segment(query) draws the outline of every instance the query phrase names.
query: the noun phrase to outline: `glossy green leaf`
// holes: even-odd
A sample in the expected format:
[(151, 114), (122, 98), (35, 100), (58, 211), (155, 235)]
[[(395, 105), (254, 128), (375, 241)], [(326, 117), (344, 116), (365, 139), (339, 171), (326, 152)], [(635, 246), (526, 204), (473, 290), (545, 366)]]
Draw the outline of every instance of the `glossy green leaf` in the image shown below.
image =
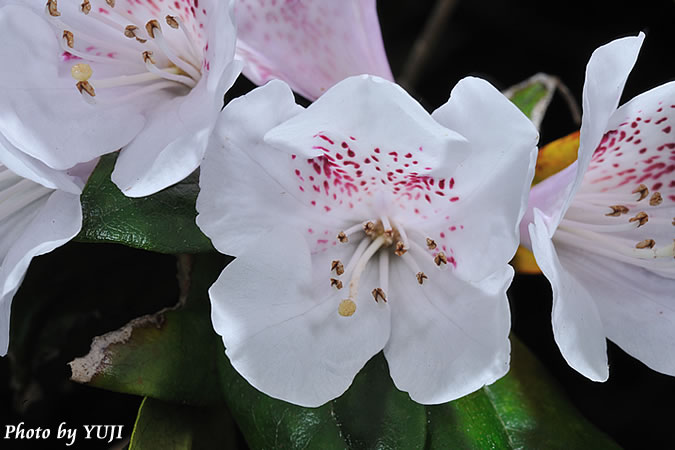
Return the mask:
[(84, 189), (81, 199), (83, 210), (83, 229), (75, 239), (84, 242), (110, 242), (162, 253), (199, 253), (213, 250), (210, 240), (200, 231), (195, 222), (196, 213), (195, 204), (199, 190), (198, 183), (198, 174), (194, 173), (182, 181), (151, 196), (140, 198), (128, 198), (112, 182), (110, 178), (118, 154), (110, 154), (102, 157)]
[(225, 408), (201, 408), (167, 403), (146, 397), (141, 404), (134, 427), (129, 446), (129, 450), (148, 450), (163, 449), (180, 450), (219, 449), (234, 448), (237, 442), (235, 427), (229, 414)]
[(70, 362), (73, 380), (88, 385), (114, 391), (140, 395), (171, 402), (199, 405), (219, 404), (223, 402), (218, 383), (216, 361), (212, 356), (219, 341), (210, 324), (208, 299), (206, 290), (215, 279), (224, 265), (224, 257), (215, 254), (197, 256), (194, 264), (196, 277), (191, 279), (190, 300), (184, 306), (166, 309), (154, 314), (135, 319), (120, 329), (94, 339), (89, 354)]

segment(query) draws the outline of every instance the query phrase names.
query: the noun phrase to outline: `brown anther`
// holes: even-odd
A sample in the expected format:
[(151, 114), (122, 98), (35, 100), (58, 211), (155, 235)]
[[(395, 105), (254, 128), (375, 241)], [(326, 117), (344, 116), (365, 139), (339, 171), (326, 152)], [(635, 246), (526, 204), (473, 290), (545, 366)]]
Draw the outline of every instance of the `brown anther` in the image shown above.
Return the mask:
[(335, 260), (331, 262), (331, 271), (335, 271), (338, 276), (344, 274), (344, 267), (342, 263), (338, 260)]
[(48, 0), (46, 5), (47, 9), (47, 10), (52, 17), (57, 17), (61, 15), (57, 7), (57, 0)]
[(364, 232), (369, 236), (371, 235), (375, 232), (376, 224), (371, 221), (370, 221), (363, 225)]
[(648, 215), (644, 212), (640, 212), (635, 216), (630, 219), (629, 218), (629, 222), (634, 222), (639, 221), (638, 228), (642, 226), (648, 222)]
[(396, 244), (396, 248), (395, 248), (394, 252), (397, 256), (401, 256), (405, 254), (407, 251), (403, 242), (402, 241), (398, 241)]
[(62, 36), (62, 37), (66, 42), (69, 48), (73, 48), (74, 46), (74, 37), (73, 33), (67, 30), (64, 30)]
[(437, 248), (437, 245), (434, 240), (430, 238), (426, 238), (426, 244), (429, 250), (433, 250)]
[(443, 264), (447, 264), (448, 261), (446, 255), (443, 253), (445, 252), (440, 252), (434, 257), (434, 261), (436, 265), (440, 267)]
[(152, 39), (155, 39), (155, 30), (157, 30), (161, 31), (161, 28), (159, 22), (155, 19), (151, 19), (153, 20), (148, 21), (145, 27), (148, 34)]
[(629, 208), (625, 206), (621, 205), (613, 205), (608, 207), (613, 210), (611, 211), (613, 212), (605, 214), (606, 216), (617, 217), (621, 215), (621, 214), (625, 214), (629, 212)]
[(108, 5), (112, 8), (114, 8), (116, 3), (116, 1), (114, 0), (105, 0)]
[(129, 25), (125, 27), (124, 34), (127, 38), (137, 38), (136, 33), (138, 29), (138, 27), (134, 25)]
[(91, 7), (90, 0), (83, 0), (83, 1), (80, 7), (81, 12), (82, 12), (86, 15), (90, 13), (91, 9)]
[(387, 301), (385, 292), (380, 288), (376, 288), (372, 290), (372, 294), (376, 302), (379, 302), (380, 298), (385, 304)]
[(640, 196), (637, 200), (637, 201), (641, 201), (649, 195), (649, 191), (646, 185), (642, 184), (640, 184), (636, 189), (631, 192), (634, 194), (639, 194)]
[(136, 37), (136, 39), (139, 43), (143, 44), (144, 43), (148, 41), (145, 39), (141, 39), (143, 38)]
[(645, 239), (645, 240), (638, 242), (635, 247), (638, 249), (643, 249), (648, 248), (650, 249), (654, 247), (656, 243), (653, 239)]
[(672, 225), (675, 226), (675, 216), (672, 221)]
[(152, 58), (153, 52), (151, 51), (145, 51), (142, 53), (143, 59), (143, 61), (147, 64), (148, 62), (152, 64), (154, 64), (156, 63), (153, 57)]
[(339, 232), (337, 236), (337, 240), (341, 243), (346, 243), (348, 242), (348, 238), (346, 234), (342, 231), (340, 232)]
[(661, 204), (663, 200), (662, 195), (658, 192), (654, 192), (649, 201), (650, 206), (657, 206)]
[(342, 289), (343, 288), (343, 284), (342, 281), (334, 278), (331, 278), (330, 281), (331, 287), (334, 287), (338, 289)]
[(84, 91), (92, 97), (96, 96), (93, 86), (87, 81), (80, 81), (76, 83), (76, 86), (80, 93)]
[(167, 15), (165, 19), (166, 19), (167, 24), (172, 28), (177, 29), (179, 28), (179, 23), (176, 18), (175, 16)]
[(417, 280), (420, 285), (422, 285), (425, 279), (429, 279), (428, 278), (423, 272), (418, 272), (416, 275)]

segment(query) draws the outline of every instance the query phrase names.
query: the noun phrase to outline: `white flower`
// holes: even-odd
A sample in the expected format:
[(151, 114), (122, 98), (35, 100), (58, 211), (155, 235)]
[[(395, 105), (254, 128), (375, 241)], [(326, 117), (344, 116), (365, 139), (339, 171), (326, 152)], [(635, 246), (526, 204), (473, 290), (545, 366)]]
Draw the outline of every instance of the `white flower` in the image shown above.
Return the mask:
[(237, 46), (237, 55), (246, 62), (243, 73), (256, 84), (261, 85), (272, 79), (280, 79), (286, 82), (297, 92), (309, 99), (314, 100), (337, 82), (352, 75), (369, 74), (393, 80), (382, 40), (377, 14), (375, 0), (339, 0), (286, 1), (268, 0), (235, 0), (235, 11), (238, 29)]
[(578, 161), (566, 169), (535, 186), (531, 192), (529, 209), (522, 226), (529, 224), (531, 243), (537, 262), (553, 287), (553, 332), (563, 355), (573, 368), (596, 382), (608, 379), (606, 337), (655, 370), (675, 376), (675, 252), (675, 83), (671, 82), (641, 94), (617, 109), (625, 81), (635, 62), (644, 36), (619, 39), (596, 50), (588, 63), (583, 98), (584, 113), (581, 130)]
[(55, 171), (37, 160), (21, 152), (0, 133), (0, 355), (4, 356), (8, 350), (11, 303), (14, 295), (18, 289), (33, 257), (47, 253), (69, 241), (80, 231), (82, 220), (80, 201), (80, 194), (86, 179), (93, 169), (95, 161), (77, 166), (67, 171)]
[(233, 366), (254, 386), (269, 395), (304, 406), (318, 406), (344, 393), (356, 374), (371, 357), (383, 349), (395, 384), (423, 404), (449, 402), (498, 379), (508, 371), (510, 318), (505, 291), (513, 276), (507, 263), (518, 246), (518, 224), (524, 211), (536, 155), (537, 132), (527, 118), (487, 82), (473, 78), (463, 79), (454, 89), (450, 100), (431, 116), (398, 86), (377, 77), (359, 76), (340, 82), (305, 110), (295, 104), (289, 87), (276, 80), (230, 103), (224, 110), (216, 129), (222, 137), (209, 146), (201, 174), (197, 222), (219, 251), (237, 256), (210, 290), (213, 325), (222, 338)]
[(0, 131), (12, 145), (57, 170), (64, 170), (103, 154), (123, 148), (112, 176), (113, 180), (127, 196), (149, 195), (182, 179), (198, 166), (223, 101), (223, 96), (239, 73), (240, 63), (234, 61), (235, 31), (230, 17), (229, 0), (127, 1), (118, 0), (46, 1), (28, 0), (25, 5), (7, 4), (0, 9), (0, 38), (6, 43), (0, 49), (3, 68), (0, 72)]

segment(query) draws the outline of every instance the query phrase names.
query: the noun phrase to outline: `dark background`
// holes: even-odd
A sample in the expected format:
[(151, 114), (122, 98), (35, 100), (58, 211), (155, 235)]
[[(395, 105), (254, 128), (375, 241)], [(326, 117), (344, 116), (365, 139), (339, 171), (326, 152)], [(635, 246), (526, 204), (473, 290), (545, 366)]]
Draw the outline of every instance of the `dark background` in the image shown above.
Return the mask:
[[(124, 424), (126, 433), (131, 430), (140, 398), (89, 388), (69, 382), (68, 361), (87, 352), (91, 338), (120, 327), (130, 319), (176, 302), (175, 258), (112, 245), (90, 245), (71, 243), (51, 254), (35, 259), (14, 304), (13, 313), (16, 317), (10, 356), (0, 359), (0, 424), (26, 422), (26, 427), (51, 427), (53, 432), (64, 420), (71, 428), (79, 424)], [(671, 0), (655, 1), (584, 1), (548, 2), (529, 0), (494, 1), (482, 0), (459, 0), (439, 35), (428, 62), (420, 67), (417, 82), (408, 89), (430, 111), (446, 101), (455, 82), (468, 74), (485, 77), (502, 90), (540, 71), (558, 76), (580, 102), (586, 62), (594, 49), (612, 39), (645, 31), (647, 35), (639, 60), (626, 86), (622, 101), (675, 78), (674, 52), (675, 46), (675, 2)], [(550, 325), (550, 287), (542, 276), (517, 276), (510, 290), (514, 331), (547, 366), (582, 413), (626, 448), (672, 448), (675, 441), (675, 378), (657, 374), (610, 343), (610, 381), (602, 384), (588, 381), (567, 366), (554, 343)], [(385, 44), (395, 77), (402, 74), (414, 42), (428, 19), (435, 2), (430, 0), (379, 0), (378, 7)], [(556, 98), (542, 126), (542, 145), (577, 129), (562, 99)], [(245, 93), (252, 85), (242, 78), (235, 87), (234, 94)], [(0, 441), (0, 448), (15, 448), (17, 441)]]

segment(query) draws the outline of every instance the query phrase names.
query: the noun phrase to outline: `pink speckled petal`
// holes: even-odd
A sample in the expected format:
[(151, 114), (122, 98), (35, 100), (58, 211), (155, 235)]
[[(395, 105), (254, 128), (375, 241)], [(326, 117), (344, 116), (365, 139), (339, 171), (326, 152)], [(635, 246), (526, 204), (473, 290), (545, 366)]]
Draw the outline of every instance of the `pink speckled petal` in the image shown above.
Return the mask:
[(395, 260), (392, 269), (392, 288), (388, 301), (392, 310), (391, 337), (384, 350), (392, 378), (398, 389), (409, 392), (412, 399), (422, 404), (437, 404), (455, 400), (499, 379), (508, 372), (510, 351), (509, 333), (510, 327), (510, 317), (506, 290), (513, 276), (513, 270), (504, 264), (500, 270), (476, 284), (468, 283), (454, 276), (451, 272), (438, 270), (430, 259), (418, 257), (422, 269), (429, 277), (422, 286), (418, 284), (413, 272), (401, 260)]
[[(310, 255), (310, 249), (301, 234), (281, 227), (262, 235), (229, 265), (209, 291), (212, 305), (212, 321), (216, 332), (222, 336), (227, 355), (235, 369), (250, 383), (265, 394), (306, 407), (317, 407), (339, 396), (348, 388), (356, 374), (370, 358), (382, 349), (389, 338), (390, 326), (390, 313), (387, 303), (375, 303), (367, 289), (362, 289), (356, 302), (357, 310), (350, 318), (338, 315), (338, 306), (344, 295), (330, 286), (326, 270), (333, 254)], [(366, 270), (361, 282), (372, 286), (375, 270)]]
[(235, 10), (239, 33), (236, 54), (246, 62), (244, 74), (255, 83), (260, 85), (274, 78), (283, 79), (297, 92), (310, 99), (314, 100), (340, 80), (353, 75), (370, 74), (393, 80), (384, 49), (374, 0), (309, 0), (300, 2), (296, 0), (237, 0)]

